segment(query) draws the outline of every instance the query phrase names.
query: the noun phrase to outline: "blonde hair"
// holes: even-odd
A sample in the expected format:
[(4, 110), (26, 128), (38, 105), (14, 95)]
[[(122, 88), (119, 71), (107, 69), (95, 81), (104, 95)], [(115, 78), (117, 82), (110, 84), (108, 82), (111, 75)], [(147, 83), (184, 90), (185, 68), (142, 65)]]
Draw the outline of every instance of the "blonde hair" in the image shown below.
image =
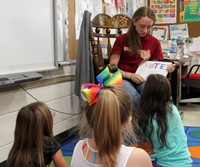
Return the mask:
[(39, 163), (40, 167), (46, 166), (45, 165), (45, 164), (43, 156), (43, 144), (44, 136), (47, 136), (52, 137), (53, 135), (53, 119), (50, 111), (48, 107), (42, 102), (35, 102), (23, 107), (22, 107), (17, 116), (16, 123), (14, 138), (14, 142), (8, 157), (7, 162), (7, 167), (16, 166), (25, 167), (29, 166), (32, 161), (33, 153), (34, 150), (37, 154), (37, 156)]
[[(86, 107), (85, 117), (83, 117), (83, 121), (81, 123), (80, 133), (82, 134), (86, 132), (88, 136), (83, 136), (86, 137), (91, 136), (91, 132), (93, 132), (94, 139), (96, 143), (100, 157), (104, 166), (108, 167), (117, 166), (117, 156), (123, 140), (122, 135), (122, 126), (127, 123), (131, 115), (132, 106), (132, 102), (130, 97), (126, 91), (122, 88), (116, 87), (114, 88), (106, 89), (102, 89), (99, 94), (97, 102), (94, 105)], [(98, 131), (101, 129), (101, 132)]]

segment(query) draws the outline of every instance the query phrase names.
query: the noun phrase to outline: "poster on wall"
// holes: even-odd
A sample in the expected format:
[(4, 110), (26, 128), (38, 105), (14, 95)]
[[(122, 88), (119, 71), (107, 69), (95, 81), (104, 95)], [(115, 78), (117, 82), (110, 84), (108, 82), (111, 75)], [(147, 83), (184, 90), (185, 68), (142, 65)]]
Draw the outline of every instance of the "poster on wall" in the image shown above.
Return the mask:
[(200, 1), (198, 0), (180, 0), (180, 22), (200, 22)]
[(176, 0), (150, 0), (150, 8), (154, 11), (156, 18), (156, 24), (176, 23), (176, 15), (177, 11), (176, 4)]
[(184, 24), (179, 24), (171, 25), (169, 26), (170, 34), (170, 39), (177, 39), (178, 37), (187, 38), (189, 37), (188, 26), (186, 23)]
[(158, 25), (160, 26), (153, 26), (150, 32), (151, 32), (151, 34), (159, 40), (168, 40), (168, 33), (169, 35), (168, 31), (169, 33), (168, 26), (162, 26)]
[(102, 13), (102, 0), (75, 0), (75, 21), (76, 37), (77, 41), (79, 37), (80, 29), (81, 25), (83, 16), (85, 10), (88, 10), (91, 14), (92, 12), (91, 19), (93, 19), (97, 14)]

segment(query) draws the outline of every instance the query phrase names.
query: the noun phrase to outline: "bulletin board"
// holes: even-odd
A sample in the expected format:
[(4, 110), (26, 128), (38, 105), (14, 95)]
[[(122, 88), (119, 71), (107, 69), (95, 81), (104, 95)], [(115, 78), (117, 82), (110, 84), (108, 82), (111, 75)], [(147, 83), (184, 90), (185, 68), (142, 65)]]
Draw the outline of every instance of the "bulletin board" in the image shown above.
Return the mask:
[[(200, 25), (200, 22), (180, 22), (180, 3), (184, 2), (182, 1), (184, 0), (178, 0), (178, 1), (176, 0), (177, 4), (177, 11), (176, 15), (177, 13), (176, 17), (177, 17), (176, 23), (172, 23), (175, 24), (180, 24), (184, 23), (188, 24), (189, 37), (196, 37), (200, 36), (200, 27), (199, 29)], [(158, 25), (172, 25), (170, 24), (155, 24)], [(150, 4), (150, 0), (148, 0), (148, 7)]]

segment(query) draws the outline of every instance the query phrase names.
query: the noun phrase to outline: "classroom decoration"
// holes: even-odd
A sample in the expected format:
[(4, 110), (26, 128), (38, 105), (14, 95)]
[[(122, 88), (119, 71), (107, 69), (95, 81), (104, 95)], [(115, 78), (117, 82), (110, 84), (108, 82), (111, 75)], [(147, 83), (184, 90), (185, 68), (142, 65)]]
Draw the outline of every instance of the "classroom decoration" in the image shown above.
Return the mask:
[(188, 26), (186, 23), (184, 24), (177, 24), (171, 25), (169, 26), (170, 34), (170, 39), (177, 39), (178, 37), (187, 38), (189, 37)]
[(200, 1), (198, 0), (181, 0), (180, 3), (180, 22), (200, 22)]
[(177, 11), (176, 6), (176, 1), (174, 0), (162, 0), (164, 1), (158, 0), (150, 0), (150, 8), (154, 11), (156, 18), (156, 24), (169, 23), (176, 23), (176, 15)]
[(75, 26), (76, 36), (76, 40), (80, 39), (79, 38), (79, 37), (81, 26), (82, 21), (83, 17), (84, 11), (87, 10), (91, 13), (92, 13), (91, 18), (92, 19), (98, 14), (103, 12), (102, 5), (102, 0), (75, 0)]
[[(148, 0), (148, 6), (152, 9), (154, 10), (156, 17), (161, 19), (161, 23), (160, 21), (157, 22), (156, 20), (155, 24), (156, 26), (161, 24), (165, 25), (169, 25), (168, 26), (172, 24), (172, 22), (162, 22), (165, 20), (164, 17), (159, 17), (157, 16), (162, 16), (163, 14), (161, 11), (166, 9), (163, 7), (171, 6), (172, 8), (170, 8), (168, 9), (170, 10), (172, 9), (172, 11), (175, 10), (176, 19), (174, 16), (173, 19), (174, 20), (173, 24), (178, 24), (185, 23), (188, 25), (188, 29), (189, 37), (191, 38), (195, 37), (195, 38), (199, 36), (199, 33), (200, 21), (197, 20), (199, 20), (200, 16), (200, 1), (198, 0)], [(164, 16), (168, 16), (168, 15), (167, 11), (164, 15)], [(190, 7), (191, 10), (187, 10), (189, 9), (187, 6), (191, 6)], [(185, 16), (189, 14), (191, 16), (187, 17), (189, 16)], [(173, 7), (175, 4), (175, 8), (173, 9)], [(168, 18), (172, 19), (171, 17)], [(196, 15), (194, 14), (195, 12), (196, 14)], [(191, 17), (190, 18), (190, 19), (187, 18)], [(157, 12), (159, 11), (160, 13)], [(193, 18), (193, 22), (192, 20)]]
[(106, 67), (96, 78), (99, 83), (98, 85), (91, 83), (86, 83), (82, 84), (81, 89), (81, 95), (83, 99), (84, 100), (88, 102), (90, 106), (91, 105), (94, 104), (97, 100), (98, 94), (102, 88), (107, 87), (112, 87), (118, 85), (118, 86), (123, 85), (123, 82), (121, 73), (118, 71), (112, 74), (112, 72), (111, 74), (108, 67)]
[(169, 32), (168, 34), (169, 30), (167, 29), (169, 29), (167, 25), (163, 26), (153, 26), (151, 30), (151, 34), (159, 40), (168, 40)]

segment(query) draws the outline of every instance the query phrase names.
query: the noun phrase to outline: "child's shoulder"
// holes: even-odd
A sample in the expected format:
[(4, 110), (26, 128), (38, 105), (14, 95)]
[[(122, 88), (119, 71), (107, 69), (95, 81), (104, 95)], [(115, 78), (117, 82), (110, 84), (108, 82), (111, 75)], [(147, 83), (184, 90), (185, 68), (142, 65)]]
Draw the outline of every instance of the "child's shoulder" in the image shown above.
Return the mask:
[(58, 140), (57, 141), (54, 137), (50, 137), (46, 136), (45, 135), (43, 143), (44, 147), (44, 149), (53, 148), (51, 147), (58, 149), (60, 148), (60, 144)]
[(148, 166), (150, 167), (151, 165), (151, 160), (148, 154), (147, 153), (147, 152), (140, 148), (135, 148), (132, 152), (130, 156), (128, 161), (127, 166), (132, 166), (133, 164), (137, 166), (144, 166), (148, 167)]
[(172, 121), (176, 122), (181, 120), (180, 112), (179, 111), (177, 107), (173, 104), (172, 104), (170, 108), (170, 111), (167, 115), (169, 121), (170, 119), (170, 122), (174, 122)]
[(49, 143), (50, 143), (54, 142), (59, 143), (58, 140), (57, 141), (55, 137), (53, 137), (45, 136), (44, 138), (44, 142)]
[(84, 139), (80, 139), (76, 141), (75, 146), (76, 147), (81, 147), (85, 144), (88, 139), (86, 138)]
[(173, 104), (171, 104), (171, 112), (175, 115), (179, 115), (179, 111), (177, 107)]

